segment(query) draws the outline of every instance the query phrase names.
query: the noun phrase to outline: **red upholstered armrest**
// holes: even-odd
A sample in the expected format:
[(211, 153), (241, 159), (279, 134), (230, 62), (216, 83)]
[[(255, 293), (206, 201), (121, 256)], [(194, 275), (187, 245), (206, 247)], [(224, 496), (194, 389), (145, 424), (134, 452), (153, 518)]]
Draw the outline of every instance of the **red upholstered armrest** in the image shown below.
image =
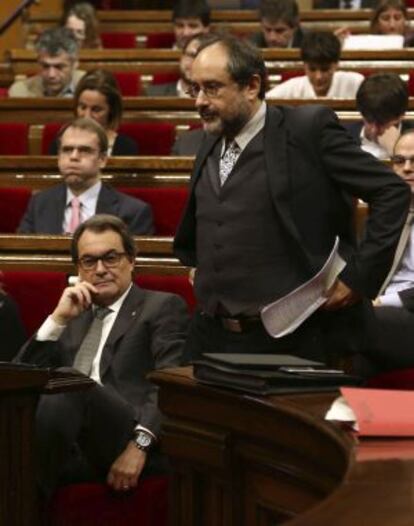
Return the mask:
[(135, 279), (136, 283), (141, 287), (146, 289), (162, 291), (174, 293), (180, 295), (186, 301), (190, 311), (193, 311), (196, 303), (192, 286), (189, 282), (187, 276), (149, 275), (138, 275)]
[(28, 335), (31, 336), (39, 327), (48, 315), (52, 312), (60, 297), (63, 290), (66, 286), (67, 280), (66, 274), (62, 272), (3, 271), (3, 281), (6, 292), (10, 294), (19, 306), (20, 312)]
[(112, 492), (106, 484), (86, 483), (69, 485), (58, 490), (52, 500), (49, 509), (50, 526), (167, 526), (168, 502), (168, 478), (164, 476), (154, 476), (141, 480), (136, 489), (126, 494)]
[(186, 187), (178, 188), (166, 188), (144, 187), (139, 188), (131, 187), (124, 187), (117, 189), (123, 192), (134, 197), (141, 199), (151, 205), (154, 217), (155, 231), (156, 235), (170, 236), (175, 234), (181, 216), (188, 196), (188, 191)]
[(27, 188), (0, 188), (0, 233), (14, 233), (19, 225), (22, 217), (24, 214), (31, 196), (31, 190)]

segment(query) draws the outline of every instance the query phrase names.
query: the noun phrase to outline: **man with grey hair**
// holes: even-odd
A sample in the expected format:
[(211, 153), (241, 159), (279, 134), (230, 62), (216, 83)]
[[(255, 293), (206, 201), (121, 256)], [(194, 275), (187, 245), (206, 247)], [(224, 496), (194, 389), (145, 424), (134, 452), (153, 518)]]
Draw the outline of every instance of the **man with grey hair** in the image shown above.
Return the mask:
[(38, 63), (41, 71), (36, 75), (13, 83), (9, 90), (9, 97), (41, 97), (45, 96), (54, 97), (72, 97), (78, 82), (85, 72), (78, 70), (78, 44), (71, 30), (61, 27), (49, 29), (43, 32), (35, 44), (35, 48), (38, 55)]

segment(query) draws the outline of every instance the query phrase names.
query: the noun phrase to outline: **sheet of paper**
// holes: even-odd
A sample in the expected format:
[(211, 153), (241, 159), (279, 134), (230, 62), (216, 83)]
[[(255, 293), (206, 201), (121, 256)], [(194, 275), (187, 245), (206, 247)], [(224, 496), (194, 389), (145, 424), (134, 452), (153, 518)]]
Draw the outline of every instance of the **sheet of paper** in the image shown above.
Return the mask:
[(404, 46), (404, 37), (400, 35), (375, 35), (363, 34), (361, 35), (350, 35), (345, 38), (342, 48), (344, 50), (367, 50), (402, 49)]
[(326, 301), (326, 292), (333, 284), (335, 280), (346, 264), (338, 253), (339, 238), (337, 237), (333, 248), (327, 260), (321, 270), (311, 279), (285, 296), (270, 304), (265, 306), (261, 311), (261, 317), (264, 325), (268, 333), (275, 338), (279, 338), (292, 332), (298, 327)]
[(376, 389), (343, 387), (340, 391), (355, 414), (358, 424), (360, 436), (414, 436), (414, 391)]
[(350, 424), (355, 431), (358, 431), (358, 424), (356, 421), (356, 416), (352, 409), (348, 404), (346, 400), (343, 396), (341, 396), (335, 399), (325, 416), (326, 420), (341, 422), (346, 422)]

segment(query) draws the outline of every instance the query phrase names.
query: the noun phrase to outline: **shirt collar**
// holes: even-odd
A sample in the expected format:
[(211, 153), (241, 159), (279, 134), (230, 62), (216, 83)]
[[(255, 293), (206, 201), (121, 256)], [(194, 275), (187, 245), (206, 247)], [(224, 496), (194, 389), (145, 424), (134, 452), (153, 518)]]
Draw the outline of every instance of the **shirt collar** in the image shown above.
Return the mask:
[[(127, 289), (113, 304), (107, 306), (111, 309), (112, 313), (113, 312), (117, 314), (119, 311), (126, 297), (131, 289), (132, 285), (132, 281), (131, 283)], [(94, 305), (94, 309), (98, 306)]]
[(73, 198), (77, 197), (83, 206), (87, 206), (89, 202), (94, 201), (95, 203), (97, 199), (103, 183), (99, 180), (92, 186), (86, 190), (78, 196), (76, 196), (68, 186), (67, 189), (66, 206), (69, 206)]
[[(263, 100), (260, 106), (256, 112), (251, 118), (245, 125), (239, 133), (234, 139), (242, 152), (257, 133), (263, 129), (265, 124), (266, 110), (266, 104)], [(221, 156), (223, 155), (226, 147), (226, 142), (223, 136)]]

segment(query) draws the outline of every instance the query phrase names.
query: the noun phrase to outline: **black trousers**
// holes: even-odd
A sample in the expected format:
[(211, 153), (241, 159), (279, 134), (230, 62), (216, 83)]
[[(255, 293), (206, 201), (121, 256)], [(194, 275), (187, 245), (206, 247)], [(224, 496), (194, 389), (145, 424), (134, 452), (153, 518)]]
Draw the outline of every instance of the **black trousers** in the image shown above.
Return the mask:
[(372, 314), (369, 302), (362, 302), (352, 307), (333, 312), (329, 312), (320, 310), (315, 313), (291, 334), (276, 340), (268, 335), (260, 322), (253, 329), (242, 333), (233, 333), (224, 328), (217, 317), (212, 317), (200, 311), (196, 312), (193, 318), (184, 351), (184, 363), (192, 362), (205, 353), (268, 353), (291, 354), (323, 362), (330, 366), (339, 366), (344, 359), (354, 360), (365, 348), (367, 320)]
[[(36, 443), (38, 464), (37, 469), (40, 488), (45, 497), (50, 497), (57, 487), (69, 483), (91, 481), (104, 481), (112, 464), (125, 448), (132, 436), (135, 425), (134, 408), (114, 391), (106, 387), (98, 384), (84, 391), (45, 395), (41, 395), (36, 416)], [(165, 463), (157, 459), (158, 453), (149, 454), (143, 476), (164, 471)]]

